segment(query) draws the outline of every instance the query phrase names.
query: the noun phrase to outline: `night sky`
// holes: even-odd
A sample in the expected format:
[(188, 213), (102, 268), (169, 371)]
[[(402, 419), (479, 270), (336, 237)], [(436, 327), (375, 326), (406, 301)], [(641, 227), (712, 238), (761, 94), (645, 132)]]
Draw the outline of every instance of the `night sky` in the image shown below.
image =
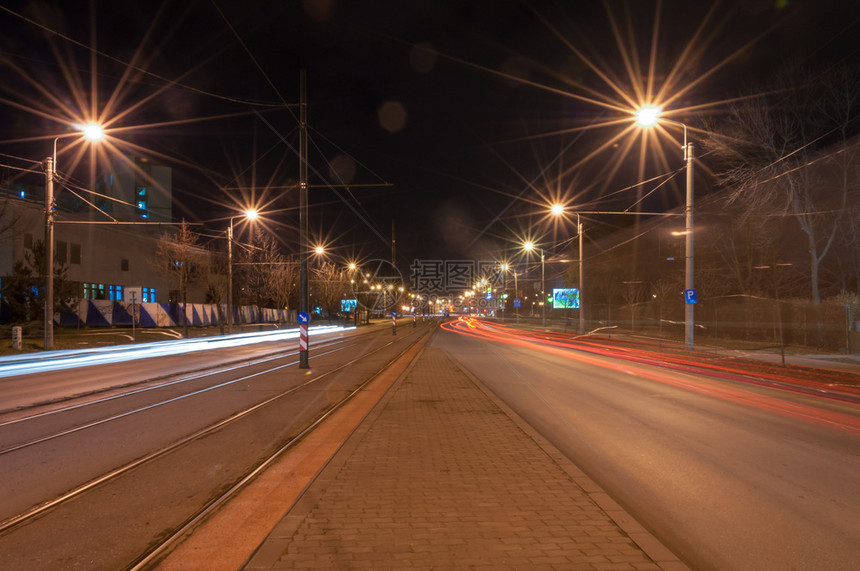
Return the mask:
[[(820, 68), (840, 62), (856, 65), (860, 43), (860, 6), (850, 0), (710, 2), (696, 1), (523, 2), (514, 0), (373, 0), (110, 2), (0, 2), (0, 60), (2, 66), (0, 151), (5, 165), (17, 158), (43, 159), (53, 138), (95, 108), (106, 120), (116, 145), (174, 168), (175, 216), (199, 222), (214, 236), (241, 207), (259, 206), (288, 254), (297, 249), (297, 176), (299, 70), (307, 73), (312, 242), (325, 242), (336, 257), (389, 258), (392, 220), (396, 226), (398, 260), (405, 268), (412, 259), (484, 259), (514, 248), (524, 236), (560, 243), (574, 228), (545, 223), (543, 211), (556, 199), (586, 209), (624, 209), (638, 197), (618, 190), (681, 166), (681, 152), (670, 143), (664, 150), (668, 163), (640, 158), (639, 142), (624, 152), (626, 139), (611, 141), (629, 125), (638, 87), (682, 91), (668, 106), (674, 119), (695, 127), (719, 118), (727, 99), (753, 92), (764, 77), (790, 62)], [(663, 210), (676, 207), (682, 199), (678, 185), (667, 185), (666, 192), (648, 198), (639, 208)], [(612, 222), (602, 221), (597, 231), (611, 231)], [(710, 191), (706, 178), (696, 192)]]

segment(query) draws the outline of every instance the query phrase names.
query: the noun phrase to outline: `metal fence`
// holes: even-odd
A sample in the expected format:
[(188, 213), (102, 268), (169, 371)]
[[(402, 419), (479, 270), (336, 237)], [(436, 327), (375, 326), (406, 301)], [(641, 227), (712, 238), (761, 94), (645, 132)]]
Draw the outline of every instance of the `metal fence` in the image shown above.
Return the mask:
[[(735, 340), (770, 346), (794, 346), (852, 353), (860, 353), (860, 304), (855, 300), (830, 299), (816, 305), (807, 300), (792, 299), (782, 300), (743, 295), (734, 295), (700, 301), (695, 308), (696, 337), (704, 342), (708, 339), (721, 340)], [(682, 342), (684, 334), (684, 309), (683, 304), (654, 300), (633, 304), (599, 304), (586, 309), (586, 319), (589, 329), (608, 327), (613, 332), (646, 335)], [(554, 321), (567, 318), (560, 310), (553, 312)]]

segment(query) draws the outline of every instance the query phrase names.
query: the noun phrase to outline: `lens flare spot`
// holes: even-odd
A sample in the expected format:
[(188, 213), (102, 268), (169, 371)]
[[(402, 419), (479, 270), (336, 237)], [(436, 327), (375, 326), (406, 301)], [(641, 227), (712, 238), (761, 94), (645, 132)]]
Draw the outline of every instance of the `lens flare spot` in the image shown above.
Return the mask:
[(382, 128), (390, 132), (398, 132), (403, 130), (405, 126), (407, 118), (407, 112), (401, 103), (394, 101), (387, 101), (380, 108), (378, 114), (379, 123)]
[(357, 168), (354, 160), (350, 157), (346, 155), (338, 155), (329, 163), (329, 175), (332, 180), (345, 184), (349, 184), (355, 179)]

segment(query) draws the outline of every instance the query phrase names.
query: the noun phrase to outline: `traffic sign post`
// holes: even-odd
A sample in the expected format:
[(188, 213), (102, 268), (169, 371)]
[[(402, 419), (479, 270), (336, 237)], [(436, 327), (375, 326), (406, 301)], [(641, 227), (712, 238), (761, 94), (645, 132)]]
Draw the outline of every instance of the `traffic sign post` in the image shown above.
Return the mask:
[(697, 304), (697, 293), (696, 289), (686, 289), (684, 291), (685, 303), (689, 305), (690, 304)]
[(396, 311), (392, 311), (391, 313), (392, 317), (392, 335), (396, 335)]
[(299, 364), (299, 368), (309, 368), (308, 349), (308, 326), (310, 319), (309, 314), (305, 312), (298, 312), (297, 319), (299, 326), (300, 335), (299, 340), (299, 355), (300, 359)]

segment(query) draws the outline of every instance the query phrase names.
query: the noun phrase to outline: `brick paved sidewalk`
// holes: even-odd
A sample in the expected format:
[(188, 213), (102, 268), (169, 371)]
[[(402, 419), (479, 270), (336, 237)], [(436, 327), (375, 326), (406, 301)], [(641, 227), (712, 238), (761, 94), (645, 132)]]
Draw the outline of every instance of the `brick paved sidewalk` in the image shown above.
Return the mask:
[[(446, 353), (431, 342), (407, 373), (371, 413), (250, 560), (246, 569), (537, 569), (681, 569), (686, 568), (631, 520), (626, 533), (580, 484), (588, 480), (545, 441), (534, 434), (459, 369)], [(636, 537), (660, 563), (648, 556), (631, 538)], [(626, 515), (609, 500), (605, 505), (612, 513)]]

